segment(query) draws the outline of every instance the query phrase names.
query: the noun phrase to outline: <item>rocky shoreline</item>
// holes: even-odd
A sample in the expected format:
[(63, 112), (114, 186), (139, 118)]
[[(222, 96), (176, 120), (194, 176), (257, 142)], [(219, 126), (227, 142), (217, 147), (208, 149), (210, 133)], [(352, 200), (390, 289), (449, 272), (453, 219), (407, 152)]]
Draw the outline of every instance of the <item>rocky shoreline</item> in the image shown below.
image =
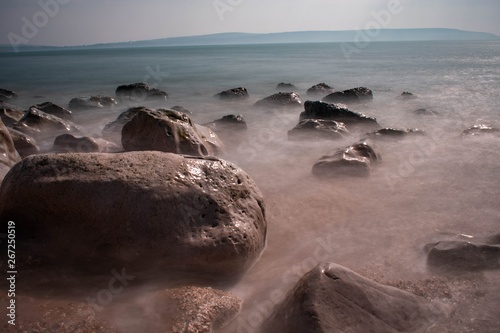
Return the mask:
[[(234, 323), (241, 323), (240, 313), (245, 301), (230, 291), (260, 259), (269, 240), (269, 209), (257, 183), (237, 165), (224, 159), (238, 149), (251, 124), (240, 115), (232, 114), (202, 125), (193, 121), (191, 112), (183, 108), (153, 108), (141, 105), (151, 101), (168, 101), (168, 93), (140, 83), (118, 86), (115, 96), (74, 97), (65, 107), (47, 101), (24, 110), (14, 105), (18, 93), (0, 88), (1, 176), (3, 180), (0, 189), (0, 218), (3, 224), (15, 220), (21, 272), (38, 277), (43, 281), (25, 277), (20, 286), (18, 326), (4, 328), (14, 332), (215, 332), (236, 331)], [(441, 298), (424, 297), (376, 282), (332, 261), (335, 256), (327, 256), (296, 278), (288, 290), (273, 298), (272, 307), (257, 325), (245, 325), (245, 330), (255, 332), (417, 332), (431, 331), (453, 317), (453, 307)], [(312, 181), (327, 182), (342, 179), (369, 177), (374, 169), (384, 167), (384, 147), (406, 138), (429, 136), (422, 129), (382, 127), (374, 117), (351, 110), (374, 100), (373, 91), (360, 87), (339, 92), (323, 82), (308, 89), (307, 95), (323, 99), (303, 101), (290, 83), (281, 83), (273, 94), (253, 104), (256, 113), (296, 112), (298, 125), (283, 133), (292, 143), (319, 142), (330, 148), (332, 142), (351, 142), (348, 146), (338, 146), (309, 165)], [(426, 253), (429, 268), (445, 268), (443, 276), (500, 269), (500, 236), (490, 235), (482, 238), (466, 239), (445, 237), (427, 242), (420, 250)], [(75, 122), (75, 113), (105, 108), (122, 110), (116, 119), (103, 127), (101, 135), (88, 135), (89, 130)], [(221, 103), (248, 103), (249, 91), (239, 86), (213, 95)], [(474, 124), (456, 135), (459, 140), (485, 135), (497, 137), (499, 130), (486, 124)], [(419, 98), (407, 91), (394, 98), (403, 102)], [(123, 313), (132, 315), (129, 331), (116, 323), (125, 320)], [(79, 280), (53, 293), (54, 286), (63, 286), (67, 278)], [(95, 286), (108, 286), (82, 302)], [(124, 298), (123, 292), (132, 281), (135, 285)], [(154, 288), (145, 288), (150, 281), (159, 281)], [(131, 103), (137, 104), (124, 110), (120, 108)]]

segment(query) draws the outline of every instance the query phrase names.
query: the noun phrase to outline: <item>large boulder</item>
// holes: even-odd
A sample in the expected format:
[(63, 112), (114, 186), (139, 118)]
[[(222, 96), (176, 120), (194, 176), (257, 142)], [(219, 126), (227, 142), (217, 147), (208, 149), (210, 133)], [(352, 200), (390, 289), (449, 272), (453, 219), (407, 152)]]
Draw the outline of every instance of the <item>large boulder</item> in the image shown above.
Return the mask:
[(362, 141), (345, 148), (337, 149), (322, 157), (313, 167), (312, 173), (319, 177), (359, 176), (370, 176), (372, 165), (377, 164), (381, 159), (377, 149), (370, 142)]
[(8, 129), (0, 119), (0, 178), (1, 180), (10, 169), (14, 165), (21, 160), (21, 158), (15, 147), (14, 143)]
[(295, 93), (291, 92), (280, 92), (275, 94), (274, 94), (256, 102), (254, 105), (260, 108), (272, 108), (293, 107), (302, 106), (302, 101), (299, 95)]
[(148, 100), (166, 100), (169, 98), (167, 93), (156, 88), (151, 87), (145, 83), (133, 83), (135, 84), (124, 85), (118, 86), (115, 92), (118, 99), (122, 101), (142, 102)]
[(12, 127), (21, 132), (39, 139), (39, 138), (54, 137), (60, 134), (67, 133), (72, 133), (80, 135), (84, 130), (79, 126), (70, 121), (62, 119), (56, 116), (48, 114), (32, 106), (27, 113), (16, 123)]
[(370, 117), (360, 113), (349, 110), (344, 104), (339, 104), (327, 103), (319, 101), (306, 101), (304, 104), (304, 109), (305, 111), (300, 114), (300, 120), (309, 119), (318, 119), (333, 120), (344, 123), (348, 126), (359, 125), (372, 128), (380, 128), (380, 127), (375, 118)]
[(455, 240), (453, 241), (443, 241), (428, 244), (424, 247), (428, 254), (427, 263), (436, 268), (446, 270), (452, 269), (465, 270), (471, 270), (494, 269), (500, 268), (500, 244), (488, 244)]
[(219, 98), (221, 100), (245, 100), (249, 98), (249, 95), (247, 89), (242, 87), (237, 87), (239, 88), (234, 88), (220, 92), (213, 97)]
[(146, 109), (141, 109), (123, 126), (121, 138), (122, 144), (126, 151), (138, 151), (153, 150), (198, 156), (216, 155), (221, 153), (223, 149), (222, 144), (215, 134), (207, 128), (197, 125), (195, 126), (187, 115), (173, 110), (163, 109), (154, 110)]
[(91, 269), (98, 267), (100, 272), (108, 268), (124, 267), (138, 274), (174, 270), (196, 272), (201, 279), (203, 273), (214, 274), (221, 277), (235, 277), (247, 270), (258, 258), (265, 245), (267, 227), (262, 195), (250, 177), (235, 165), (215, 158), (204, 159), (152, 151), (112, 154), (93, 153), (43, 154), (27, 157), (13, 167), (0, 187), (0, 221), (16, 221), (16, 239), (26, 256), (36, 256), (40, 261), (39, 265), (52, 265), (56, 268)]
[(151, 109), (144, 107), (135, 107), (127, 110), (121, 113), (117, 118), (117, 119), (105, 125), (104, 129), (102, 134), (104, 138), (110, 141), (117, 143), (121, 143), (121, 133), (124, 125), (130, 121), (139, 111), (147, 111)]
[(102, 96), (98, 95), (99, 96), (90, 96), (76, 97), (72, 99), (69, 103), (69, 108), (73, 110), (82, 110), (97, 109), (108, 108), (113, 106), (117, 104), (116, 100), (114, 98), (106, 96)]
[(15, 147), (21, 157), (25, 157), (30, 155), (39, 154), (40, 150), (37, 143), (35, 139), (19, 131), (15, 130), (11, 128), (8, 128), (9, 132), (11, 136)]
[(1, 88), (0, 89), (0, 101), (6, 101), (14, 99), (18, 97), (18, 95), (13, 91), (7, 89)]
[(11, 126), (15, 123), (17, 122), (24, 116), (25, 112), (19, 107), (6, 103), (4, 103), (0, 101), (0, 117), (3, 123), (7, 126)]
[(371, 90), (365, 87), (359, 87), (338, 92), (334, 92), (324, 97), (322, 100), (326, 102), (333, 103), (353, 103), (360, 102), (369, 101), (373, 99), (373, 94)]
[(305, 275), (301, 279), (274, 310), (271, 316), (262, 326), (261, 333), (287, 332), (302, 333), (354, 333), (377, 332), (391, 333), (412, 332), (424, 332), (445, 314), (438, 305), (408, 292), (392, 287), (376, 283), (346, 268), (336, 264), (329, 264), (321, 264)]
[(346, 127), (343, 123), (332, 120), (312, 119), (305, 119), (300, 121), (298, 125), (293, 129), (288, 132), (288, 140), (294, 140), (327, 139), (325, 140), (334, 139), (340, 139), (345, 137), (350, 134)]
[(153, 307), (151, 314), (145, 316), (143, 325), (139, 329), (144, 332), (162, 332), (207, 333), (211, 333), (225, 326), (239, 313), (241, 305), (241, 301), (231, 293), (214, 289), (209, 287), (199, 287), (190, 286), (174, 289), (169, 289), (156, 293), (152, 298), (148, 300), (148, 304)]
[(320, 83), (318, 84), (313, 86), (306, 91), (307, 95), (311, 97), (323, 97), (336, 91), (335, 90), (334, 88), (325, 83)]
[(50, 102), (46, 102), (41, 104), (39, 104), (32, 107), (35, 108), (48, 114), (50, 114), (60, 118), (63, 119), (72, 121), (74, 118), (73, 113), (69, 110)]
[(62, 153), (75, 152), (82, 153), (99, 152), (100, 150), (99, 145), (95, 139), (90, 137), (80, 137), (78, 138), (70, 134), (63, 134), (56, 137), (54, 141), (53, 150), (55, 152)]

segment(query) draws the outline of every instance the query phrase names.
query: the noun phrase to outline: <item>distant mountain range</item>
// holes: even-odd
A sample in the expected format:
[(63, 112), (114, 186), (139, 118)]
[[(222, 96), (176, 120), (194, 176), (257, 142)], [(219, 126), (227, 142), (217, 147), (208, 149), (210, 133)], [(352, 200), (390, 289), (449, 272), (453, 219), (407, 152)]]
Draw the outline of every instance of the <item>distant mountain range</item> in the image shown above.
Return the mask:
[[(61, 47), (39, 46), (20, 46), (19, 49), (24, 51), (46, 49), (109, 48), (151, 47), (164, 46), (184, 46), (207, 45), (226, 45), (259, 44), (300, 43), (314, 43), (353, 42), (357, 40), (363, 41), (367, 38), (371, 41), (425, 41), (448, 40), (500, 40), (500, 37), (490, 33), (465, 31), (456, 29), (434, 28), (432, 29), (382, 29), (375, 37), (369, 37), (375, 35), (368, 32), (356, 30), (348, 31), (313, 31), (270, 33), (263, 34), (247, 33), (225, 33), (194, 36), (165, 38), (159, 39), (127, 42)], [(8, 45), (0, 45), (0, 51), (7, 52), (13, 49)]]

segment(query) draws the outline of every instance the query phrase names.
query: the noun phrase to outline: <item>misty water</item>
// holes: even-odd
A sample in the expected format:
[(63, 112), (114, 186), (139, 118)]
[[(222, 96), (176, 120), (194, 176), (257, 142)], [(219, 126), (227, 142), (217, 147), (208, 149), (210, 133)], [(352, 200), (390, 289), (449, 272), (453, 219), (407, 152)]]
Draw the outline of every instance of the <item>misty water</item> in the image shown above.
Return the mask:
[[(234, 285), (221, 287), (233, 292), (244, 301), (241, 314), (224, 332), (252, 332), (268, 314), (274, 304), (306, 272), (321, 262), (335, 262), (378, 282), (400, 286), (434, 301), (442, 302), (449, 313), (431, 332), (497, 332), (500, 325), (500, 270), (456, 273), (431, 269), (426, 263), (425, 244), (450, 239), (468, 239), (492, 236), (500, 232), (500, 153), (498, 136), (486, 135), (463, 138), (462, 132), (474, 124), (500, 125), (500, 44), (496, 42), (395, 42), (371, 44), (350, 57), (345, 57), (340, 44), (311, 44), (184, 47), (98, 50), (72, 50), (0, 54), (0, 87), (15, 90), (21, 97), (14, 103), (24, 108), (47, 100), (65, 106), (75, 96), (100, 94), (112, 97), (117, 86), (141, 81), (168, 92), (170, 97), (167, 103), (147, 105), (155, 108), (181, 105), (193, 112), (191, 117), (196, 123), (203, 124), (229, 114), (242, 114), (250, 128), (246, 136), (227, 142), (227, 153), (224, 158), (238, 165), (254, 179), (265, 197), (268, 228), (267, 245), (259, 261)], [(418, 128), (427, 132), (426, 136), (376, 142), (383, 159), (368, 178), (349, 177), (326, 180), (312, 176), (311, 168), (318, 159), (335, 148), (347, 146), (359, 140), (364, 133), (355, 132), (348, 138), (335, 141), (289, 141), (286, 133), (298, 123), (301, 109), (268, 110), (253, 108), (253, 103), (276, 92), (276, 85), (281, 82), (292, 83), (303, 100), (307, 100), (306, 89), (323, 81), (339, 91), (363, 85), (373, 90), (373, 102), (349, 106), (353, 110), (376, 118), (383, 127)], [(124, 332), (137, 332), (141, 321), (141, 291), (151, 291), (161, 287), (142, 281), (130, 287), (106, 312), (107, 319)], [(105, 125), (128, 107), (121, 105), (110, 111), (96, 110), (77, 113), (77, 122), (85, 125), (91, 135), (98, 136)], [(212, 97), (216, 92), (240, 86), (248, 88), (250, 100), (237, 103), (219, 101)], [(402, 100), (397, 98), (405, 90), (417, 95), (418, 99)], [(414, 114), (419, 108), (436, 112), (431, 116)]]

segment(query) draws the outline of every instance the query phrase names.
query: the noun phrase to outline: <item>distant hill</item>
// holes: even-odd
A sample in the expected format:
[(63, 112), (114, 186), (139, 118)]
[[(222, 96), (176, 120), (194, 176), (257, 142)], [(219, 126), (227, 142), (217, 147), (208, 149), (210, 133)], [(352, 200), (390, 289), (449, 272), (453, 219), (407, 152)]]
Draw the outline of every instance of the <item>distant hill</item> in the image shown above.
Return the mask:
[[(290, 32), (259, 34), (249, 33), (226, 33), (181, 37), (175, 37), (150, 40), (100, 44), (66, 47), (63, 48), (118, 48), (141, 47), (170, 46), (218, 45), (264, 44), (295, 43), (317, 43), (340, 42), (354, 42), (359, 34), (365, 34), (365, 31), (303, 31), (301, 32)], [(447, 40), (500, 40), (500, 37), (490, 33), (465, 31), (456, 29), (435, 28), (431, 29), (382, 29), (376, 37), (369, 39), (372, 41), (424, 41)], [(52, 49), (56, 47), (36, 46), (23, 46), (19, 48), (25, 51), (51, 48)], [(0, 45), (0, 51), (4, 52), (12, 49), (9, 45)]]

